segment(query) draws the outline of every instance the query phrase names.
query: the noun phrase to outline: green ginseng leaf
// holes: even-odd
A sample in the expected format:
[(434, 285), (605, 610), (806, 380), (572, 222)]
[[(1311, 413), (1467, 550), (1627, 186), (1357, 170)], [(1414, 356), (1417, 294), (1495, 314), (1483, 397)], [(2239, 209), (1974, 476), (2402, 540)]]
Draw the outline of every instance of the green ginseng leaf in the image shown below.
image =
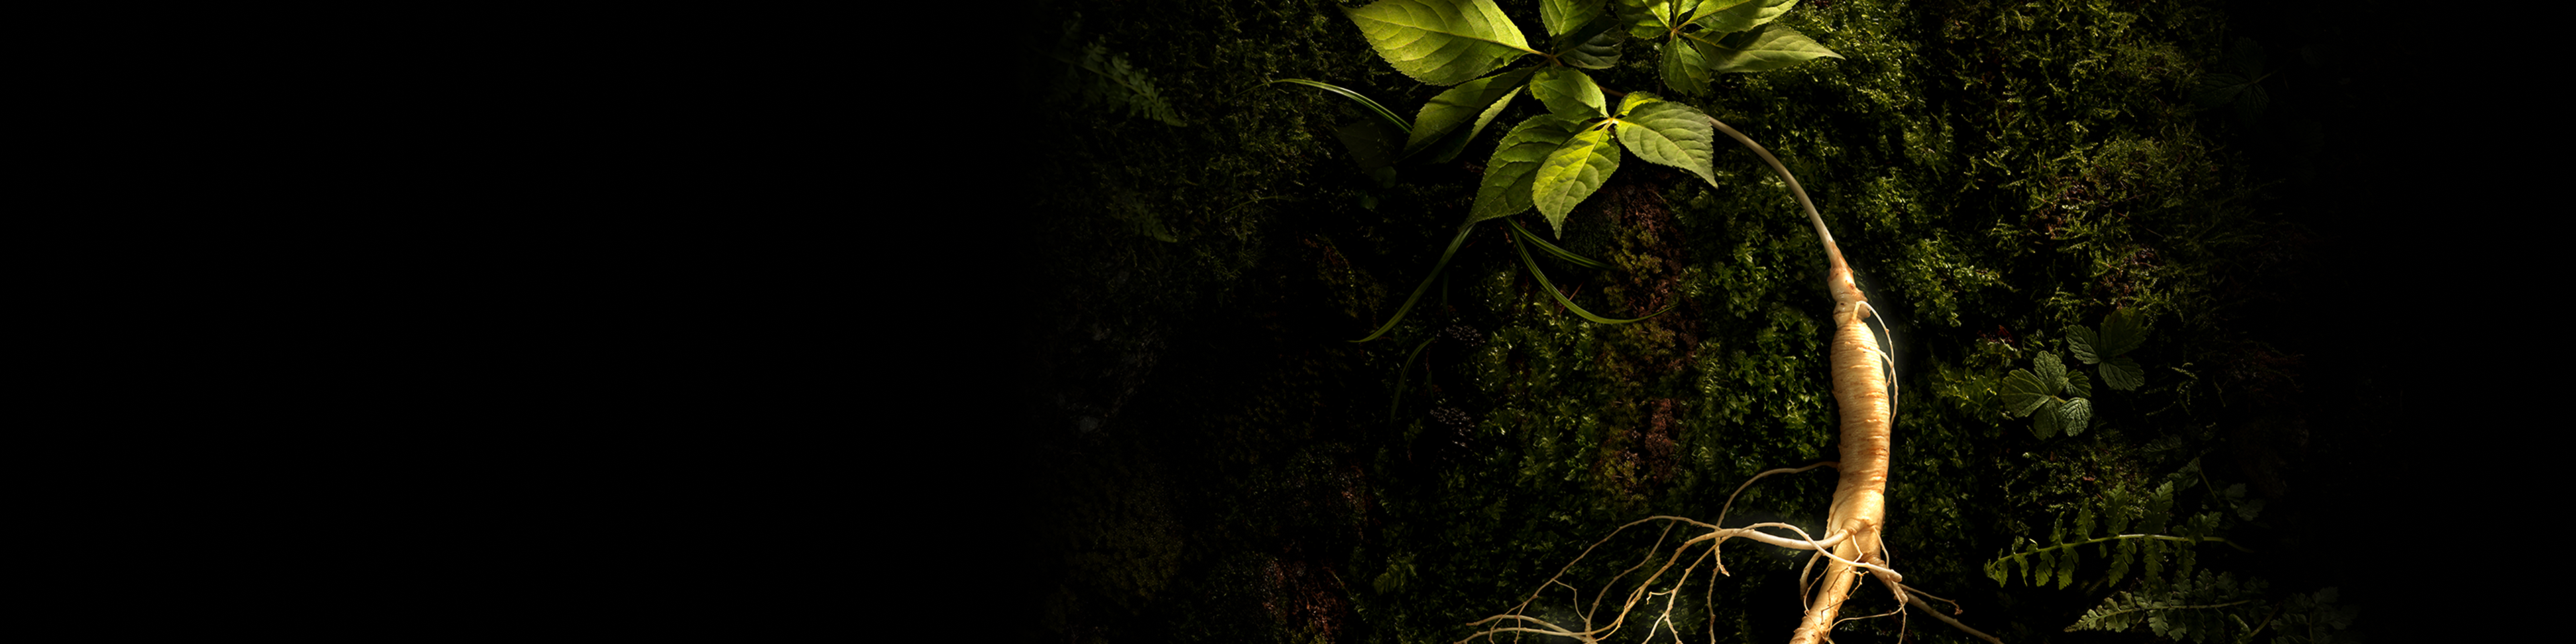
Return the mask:
[[(1650, 100), (1631, 108), (1629, 100), (1623, 100), (1623, 113), (1616, 131), (1621, 144), (1641, 158), (1653, 163), (1682, 169), (1700, 177), (1714, 188), (1713, 163), (1715, 133), (1708, 116), (1684, 103)], [(1645, 93), (1630, 93), (1631, 100)]]
[(1793, 7), (1797, 0), (1744, 0), (1718, 10), (1709, 10), (1709, 5), (1726, 4), (1724, 1), (1705, 3), (1692, 22), (1708, 29), (1710, 34), (1727, 34), (1751, 29), (1769, 23)]
[(1550, 222), (1557, 236), (1561, 238), (1563, 222), (1573, 208), (1600, 188), (1618, 168), (1621, 156), (1606, 123), (1585, 127), (1568, 139), (1565, 144), (1549, 154), (1536, 174), (1532, 194), (1533, 204)]
[(1652, 14), (1662, 25), (1681, 25), (1687, 22), (1688, 18), (1701, 2), (1701, 0), (1646, 0), (1644, 4), (1645, 10)]
[(1467, 223), (1521, 213), (1532, 207), (1536, 175), (1551, 153), (1564, 146), (1581, 128), (1581, 122), (1549, 115), (1540, 115), (1522, 122), (1506, 134), (1489, 160)]
[(1539, 70), (1530, 84), (1530, 91), (1555, 115), (1568, 118), (1585, 119), (1608, 116), (1606, 96), (1589, 76), (1580, 70), (1566, 67), (1548, 67)]
[(1602, 13), (1602, 0), (1541, 0), (1541, 14), (1543, 26), (1551, 37), (1566, 35), (1586, 25)]
[(1843, 57), (1785, 25), (1769, 24), (1757, 28), (1729, 35), (1711, 43), (1707, 63), (1712, 73), (1758, 72), (1785, 67), (1821, 57)]
[(2069, 370), (2065, 373), (2066, 383), (2065, 391), (2073, 397), (2090, 397), (2092, 393), (2090, 379), (2081, 372)]
[[(1525, 69), (1495, 75), (1462, 83), (1433, 97), (1418, 113), (1404, 146), (1404, 157), (1410, 158), (1427, 149), (1450, 147), (1443, 144), (1463, 127), (1471, 124), (1454, 143), (1460, 148), (1477, 134), (1516, 97), (1518, 91), (1535, 70)], [(1449, 149), (1434, 157), (1433, 161), (1445, 161), (1455, 156), (1457, 150)]]
[(1658, 62), (1659, 73), (1666, 86), (1685, 94), (1697, 95), (1708, 94), (1714, 74), (1710, 62), (1712, 49), (1708, 44), (1683, 36), (1673, 36), (1661, 45), (1662, 55)]
[(1472, 80), (1500, 68), (1525, 53), (1535, 53), (1517, 27), (1491, 0), (1384, 0), (1362, 7), (1344, 9), (1381, 57), (1405, 75), (1425, 83), (1446, 86)]
[[(1639, 38), (1653, 38), (1667, 34), (1673, 26), (1680, 24), (1669, 19), (1674, 13), (1672, 9), (1673, 2), (1666, 0), (1616, 0), (1616, 15), (1621, 24), (1627, 25), (1628, 36)], [(1684, 9), (1685, 15), (1689, 9)]]
[(1716, 13), (1737, 7), (1748, 2), (1748, 0), (1703, 0), (1680, 20), (1681, 24), (1694, 22)]
[(1591, 22), (1555, 39), (1553, 49), (1560, 62), (1573, 67), (1591, 69), (1605, 69), (1616, 65), (1620, 59), (1619, 44), (1625, 32), (1618, 28), (1619, 22), (1613, 17), (1604, 15), (1593, 18)]
[(1517, 99), (1520, 93), (1514, 92), (1481, 113), (1473, 127), (1457, 128), (1422, 150), (1419, 156), (1410, 157), (1415, 160), (1427, 160), (1433, 163), (1446, 163), (1455, 159), (1478, 134), (1496, 117)]
[(1614, 117), (1624, 119), (1637, 109), (1645, 105), (1664, 101), (1660, 97), (1646, 92), (1632, 92), (1622, 97)]

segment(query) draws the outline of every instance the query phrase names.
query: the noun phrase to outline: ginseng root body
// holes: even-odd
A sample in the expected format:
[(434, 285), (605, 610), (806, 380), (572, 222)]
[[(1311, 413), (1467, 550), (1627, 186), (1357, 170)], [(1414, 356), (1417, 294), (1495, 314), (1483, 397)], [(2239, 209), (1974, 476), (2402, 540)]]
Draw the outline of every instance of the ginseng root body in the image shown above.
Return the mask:
[(1822, 588), (1809, 600), (1809, 607), (1791, 642), (1805, 644), (1821, 641), (1836, 619), (1841, 604), (1851, 593), (1856, 579), (1855, 568), (1844, 561), (1858, 561), (1884, 565), (1880, 553), (1892, 437), (1893, 413), (1888, 378), (1880, 368), (1885, 354), (1866, 322), (1872, 311), (1851, 278), (1850, 270), (1832, 241), (1819, 225), (1831, 266), (1827, 283), (1836, 303), (1832, 312), (1835, 325), (1829, 356), (1833, 388), (1840, 415), (1838, 480), (1825, 532), (1847, 536), (1832, 550), (1837, 557), (1827, 562)]

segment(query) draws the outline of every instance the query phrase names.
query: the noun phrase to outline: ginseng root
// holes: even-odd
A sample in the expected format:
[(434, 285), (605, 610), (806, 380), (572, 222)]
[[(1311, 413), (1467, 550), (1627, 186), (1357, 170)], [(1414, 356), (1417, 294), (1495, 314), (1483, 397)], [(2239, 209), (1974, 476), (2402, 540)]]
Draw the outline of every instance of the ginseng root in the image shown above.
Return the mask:
[[(1897, 389), (1894, 362), (1878, 338), (1886, 333), (1884, 319), (1875, 333), (1867, 322), (1877, 316), (1856, 284), (1849, 265), (1813, 203), (1784, 165), (1766, 150), (1736, 130), (1711, 118), (1716, 128), (1752, 150), (1778, 172), (1810, 219), (1828, 262), (1827, 289), (1833, 300), (1834, 333), (1828, 357), (1832, 386), (1839, 410), (1840, 460), (1760, 473), (1743, 485), (1769, 475), (1832, 466), (1839, 474), (1821, 539), (1786, 523), (1759, 523), (1737, 528), (1721, 527), (1733, 498), (1732, 494), (1714, 524), (1676, 516), (1649, 517), (1620, 527), (1610, 535), (1650, 521), (1665, 521), (1667, 537), (1674, 526), (1686, 525), (1707, 530), (1682, 542), (1663, 563), (1626, 595), (1609, 621), (1596, 624), (1585, 610), (1581, 624), (1558, 624), (1525, 614), (1528, 606), (1550, 587), (1576, 588), (1559, 580), (1574, 566), (1611, 537), (1606, 535), (1510, 612), (1470, 623), (1489, 627), (1467, 639), (1505, 633), (1526, 633), (1570, 637), (1587, 643), (1604, 641), (1625, 626), (1634, 608), (1660, 600), (1665, 610), (1644, 626), (1650, 631), (1665, 630), (1680, 637), (1670, 618), (1681, 588), (1702, 562), (1711, 562), (1718, 574), (1728, 574), (1719, 553), (1724, 541), (1743, 538), (1786, 548), (1811, 550), (1826, 562), (1821, 582), (1805, 600), (1806, 612), (1790, 641), (1794, 644), (1825, 642), (1860, 574), (1869, 574), (1892, 592), (1902, 612), (1909, 605), (1976, 637), (2001, 644), (1999, 639), (1969, 627), (1927, 605), (1923, 598), (1940, 600), (1905, 585), (1901, 574), (1889, 567), (1882, 539)], [(1687, 553), (1704, 542), (1708, 548), (1682, 569), (1667, 590), (1652, 591)], [(1651, 556), (1618, 576), (1594, 595), (1592, 606), (1596, 610), (1614, 585), (1653, 561)], [(1764, 528), (1784, 530), (1797, 536), (1762, 532)], [(1809, 585), (1802, 571), (1802, 593)]]

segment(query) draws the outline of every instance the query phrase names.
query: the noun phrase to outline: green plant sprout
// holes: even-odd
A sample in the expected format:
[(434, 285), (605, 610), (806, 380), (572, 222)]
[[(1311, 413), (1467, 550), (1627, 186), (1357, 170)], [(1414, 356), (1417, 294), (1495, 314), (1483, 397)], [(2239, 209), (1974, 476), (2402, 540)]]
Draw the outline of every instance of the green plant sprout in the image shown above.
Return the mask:
[[(1796, 0), (1619, 0), (1615, 11), (1600, 0), (1542, 0), (1540, 16), (1550, 39), (1537, 49), (1491, 0), (1383, 0), (1345, 11), (1379, 55), (1400, 72), (1423, 83), (1453, 87), (1431, 98), (1408, 124), (1366, 96), (1316, 80), (1282, 80), (1336, 92), (1369, 108), (1381, 120), (1344, 128), (1340, 134), (1358, 162), (1383, 186), (1393, 184), (1393, 164), (1407, 160), (1450, 161), (1523, 93), (1536, 98), (1547, 111), (1512, 126), (1490, 156), (1469, 213), (1431, 273), (1384, 325), (1357, 342), (1373, 340), (1393, 329), (1431, 285), (1478, 222), (1537, 209), (1561, 237), (1565, 218), (1616, 172), (1626, 152), (1647, 161), (1684, 170), (1715, 186), (1712, 145), (1718, 129), (1751, 143), (1695, 107), (1644, 92), (1623, 92), (1601, 88), (1584, 69), (1606, 69), (1619, 62), (1621, 41), (1630, 38), (1658, 41), (1662, 81), (1681, 93), (1704, 94), (1717, 73), (1765, 71), (1838, 54), (1793, 29), (1774, 23)], [(1615, 325), (1653, 317), (1613, 320), (1579, 308), (1549, 283), (1523, 250), (1524, 263), (1558, 302), (1589, 321)], [(1496, 73), (1516, 60), (1534, 54), (1546, 64)], [(1516, 224), (1511, 238), (1522, 247), (1540, 240)], [(1586, 266), (1598, 263), (1549, 246), (1549, 252)]]

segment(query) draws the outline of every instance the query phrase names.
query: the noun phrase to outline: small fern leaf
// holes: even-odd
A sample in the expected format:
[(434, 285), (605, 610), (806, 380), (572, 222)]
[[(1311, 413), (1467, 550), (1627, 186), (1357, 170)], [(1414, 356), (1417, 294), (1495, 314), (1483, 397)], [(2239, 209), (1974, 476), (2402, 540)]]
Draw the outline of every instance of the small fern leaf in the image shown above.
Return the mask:
[(1125, 107), (1130, 115), (1147, 117), (1177, 127), (1186, 125), (1175, 110), (1159, 95), (1159, 91), (1141, 70), (1136, 69), (1122, 56), (1108, 52), (1102, 43), (1096, 42), (1084, 48), (1075, 66), (1091, 73), (1092, 82), (1085, 86), (1084, 96), (1094, 101), (1107, 103), (1114, 107)]
[(2117, 542), (2116, 553), (2113, 558), (2109, 577), (2110, 583), (2115, 585), (2128, 573), (2129, 567), (2133, 564), (2137, 549), (2135, 540), (2123, 539)]
[(2143, 576), (2151, 588), (2161, 588), (2165, 585), (2162, 575), (2162, 542), (2158, 540), (2144, 540), (2140, 547), (2143, 567)]
[(2030, 575), (2025, 581), (2033, 587), (2045, 586), (2054, 572), (2053, 567), (2054, 562), (2049, 550), (2039, 550), (2028, 554), (2028, 559), (2033, 563), (2030, 567)]
[(2062, 590), (2072, 585), (2079, 558), (2076, 549), (2071, 547), (2060, 548), (2058, 567), (2058, 588)]

